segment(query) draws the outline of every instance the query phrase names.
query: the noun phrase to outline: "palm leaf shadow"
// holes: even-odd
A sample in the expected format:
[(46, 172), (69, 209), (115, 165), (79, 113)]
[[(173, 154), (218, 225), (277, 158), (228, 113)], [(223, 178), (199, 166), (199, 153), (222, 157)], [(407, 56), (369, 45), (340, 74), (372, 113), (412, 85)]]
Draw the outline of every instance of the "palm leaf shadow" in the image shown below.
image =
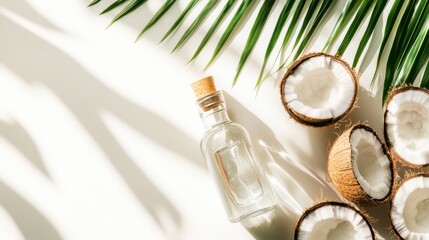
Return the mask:
[(2, 121), (0, 121), (0, 137), (4, 138), (17, 149), (43, 174), (50, 179), (51, 177), (44, 163), (41, 155), (38, 149), (36, 144), (32, 138), (26, 130), (16, 121), (11, 123)]
[(60, 29), (45, 18), (30, 6), (26, 0), (19, 0), (15, 1), (5, 0), (0, 0), (0, 7), (2, 7), (18, 15), (22, 16), (26, 18), (30, 21), (37, 24), (42, 26), (51, 30), (60, 31)]
[(105, 111), (109, 112), (155, 142), (175, 152), (203, 169), (204, 165), (199, 153), (197, 141), (171, 124), (160, 116), (124, 98), (104, 85), (72, 58), (57, 48), (0, 14), (0, 25), (3, 31), (10, 33), (0, 39), (0, 62), (23, 79), (33, 83), (43, 84), (59, 98), (69, 109), (86, 130), (90, 133), (112, 164), (118, 171), (132, 192), (159, 225), (163, 229), (160, 214), (166, 214), (178, 228), (181, 224), (181, 218), (179, 212), (174, 206), (154, 184), (145, 175), (139, 167), (124, 150), (101, 119), (100, 112)]
[(0, 204), (6, 210), (17, 225), (21, 233), (25, 239), (30, 239), (43, 240), (47, 239), (52, 240), (61, 240), (62, 238), (53, 225), (33, 206), (29, 202), (23, 198), (8, 186), (4, 183), (0, 181)]

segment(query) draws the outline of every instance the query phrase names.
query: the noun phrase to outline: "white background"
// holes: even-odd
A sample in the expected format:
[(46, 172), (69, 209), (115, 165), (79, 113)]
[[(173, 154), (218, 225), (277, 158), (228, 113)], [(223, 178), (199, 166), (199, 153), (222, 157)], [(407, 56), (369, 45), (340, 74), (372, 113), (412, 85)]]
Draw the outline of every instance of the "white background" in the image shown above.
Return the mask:
[[(253, 90), (266, 46), (281, 6), (277, 5), (258, 44), (235, 87), (231, 87), (232, 78), (249, 30), (248, 25), (228, 43), (229, 47), (206, 72), (202, 71), (221, 33), (217, 32), (199, 58), (193, 63), (186, 65), (212, 21), (206, 21), (185, 46), (173, 55), (169, 53), (198, 11), (194, 11), (175, 35), (162, 44), (157, 44), (188, 1), (179, 1), (162, 20), (137, 43), (133, 43), (136, 36), (163, 1), (151, 1), (134, 13), (105, 30), (116, 11), (102, 16), (97, 16), (111, 1), (105, 0), (91, 8), (87, 8), (88, 0), (0, 0), (0, 239), (14, 240), (19, 239), (54, 240), (64, 239), (95, 240), (123, 239), (182, 240), (254, 239), (251, 234), (261, 240), (290, 238), (296, 221), (304, 209), (322, 198), (338, 199), (338, 195), (327, 180), (325, 172), (328, 146), (347, 123), (343, 123), (337, 128), (311, 129), (300, 125), (291, 120), (281, 105), (279, 93), (274, 83), (281, 73), (265, 82), (257, 94)], [(242, 224), (233, 224), (228, 222), (199, 150), (199, 140), (204, 132), (189, 83), (208, 75), (214, 75), (219, 89), (224, 89), (231, 118), (246, 127), (251, 134), (262, 160), (270, 171), (270, 178), (284, 209)], [(351, 122), (366, 121), (382, 136), (382, 110), (380, 96), (373, 97), (363, 89), (359, 92), (359, 107), (350, 116)], [(321, 49), (344, 3), (338, 3), (324, 27), (317, 32), (318, 39), (312, 42), (313, 50)], [(389, 239), (387, 204), (367, 210), (379, 221), (373, 226)], [(381, 33), (381, 22), (361, 70), (370, 71)], [(246, 20), (251, 23), (257, 15), (253, 14)], [(363, 84), (371, 78), (363, 74)], [(356, 49), (356, 39), (351, 45)]]

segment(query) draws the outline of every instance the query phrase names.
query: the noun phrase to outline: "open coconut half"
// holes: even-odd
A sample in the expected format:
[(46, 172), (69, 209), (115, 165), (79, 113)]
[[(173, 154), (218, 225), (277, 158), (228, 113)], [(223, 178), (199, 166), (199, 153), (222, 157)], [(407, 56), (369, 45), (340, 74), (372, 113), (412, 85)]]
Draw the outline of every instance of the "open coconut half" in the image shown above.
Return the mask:
[(340, 120), (350, 112), (354, 105), (356, 98), (358, 86), (358, 76), (346, 62), (334, 56), (323, 53), (312, 53), (302, 57), (293, 64), (287, 71), (281, 82), (280, 90), (282, 103), (290, 116), (300, 123), (310, 126), (319, 127), (330, 125)]
[(317, 204), (310, 208), (301, 216), (295, 229), (295, 233), (294, 240), (364, 240), (375, 239), (375, 234), (367, 218), (357, 209), (345, 203), (335, 202), (323, 202)]
[(410, 86), (406, 86), (393, 90), (389, 96), (384, 117), (384, 132), (387, 144), (397, 160), (408, 166), (413, 167), (429, 166), (429, 90), (422, 88)]
[(358, 123), (342, 133), (334, 143), (329, 153), (327, 166), (329, 176), (337, 190), (347, 199), (357, 204), (364, 205), (372, 205), (384, 202), (389, 199), (394, 185), (394, 164), (388, 153), (387, 149), (381, 142), (377, 135), (370, 127)]
[(393, 197), (390, 212), (390, 217), (393, 228), (395, 232), (401, 239), (416, 240), (429, 239), (429, 174), (420, 174), (408, 178), (402, 182)]

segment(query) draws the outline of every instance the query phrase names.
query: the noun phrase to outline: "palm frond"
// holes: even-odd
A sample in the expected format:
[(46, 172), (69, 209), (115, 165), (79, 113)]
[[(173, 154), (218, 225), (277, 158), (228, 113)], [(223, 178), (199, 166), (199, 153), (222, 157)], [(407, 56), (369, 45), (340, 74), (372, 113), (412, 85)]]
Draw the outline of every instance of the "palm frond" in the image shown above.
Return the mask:
[[(324, 16), (326, 16), (326, 13), (332, 5), (332, 3), (335, 1), (331, 0), (323, 0), (320, 7), (315, 16), (314, 19), (309, 26), (308, 25), (305, 32), (305, 36), (300, 43), (295, 51), (295, 55), (290, 56), (282, 63), (277, 71), (278, 71), (283, 68), (289, 64), (289, 60), (293, 61), (297, 59), (302, 53), (304, 51), (308, 44), (311, 38), (314, 34), (316, 29), (319, 25)], [(293, 56), (292, 58), (289, 57)]]
[(87, 7), (90, 7), (100, 2), (102, 0), (94, 0), (88, 4)]
[(346, 32), (345, 36), (338, 49), (336, 54), (340, 56), (342, 56), (349, 45), (349, 44), (356, 33), (359, 27), (363, 21), (365, 17), (369, 11), (371, 7), (371, 5), (375, 2), (372, 0), (363, 0), (359, 6), (359, 7), (353, 20), (347, 32)]
[(378, 54), (376, 64), (376, 68), (370, 86), (370, 88), (372, 88), (375, 82), (375, 78), (377, 75), (379, 69), (380, 61), (381, 63), (381, 58), (385, 49), (386, 44), (390, 36), (398, 16), (405, 1), (403, 0), (395, 0), (389, 12), (387, 19), (383, 37)]
[(333, 30), (330, 35), (322, 50), (324, 52), (328, 51), (331, 46), (341, 33), (346, 25), (349, 18), (353, 15), (354, 11), (353, 11), (356, 5), (359, 1), (357, 0), (348, 0), (335, 25)]
[(140, 33), (136, 39), (136, 41), (140, 39), (143, 34), (148, 30), (155, 24), (156, 24), (159, 19), (166, 13), (167, 13), (170, 8), (176, 3), (176, 0), (166, 0), (165, 2), (158, 10), (145, 26)]
[(311, 0), (310, 4), (308, 8), (300, 28), (297, 36), (296, 36), (293, 48), (297, 48), (296, 47), (301, 40), (301, 38), (304, 32), (310, 27), (309, 24), (310, 20), (314, 17), (314, 14), (318, 5), (319, 1), (317, 0)]
[[(424, 17), (429, 15), (429, 4), (425, 3), (425, 11), (420, 12), (418, 6), (414, 16), (422, 14), (419, 20), (417, 25), (416, 23), (416, 28), (413, 32), (413, 35), (417, 35), (417, 36), (414, 42), (410, 42), (409, 45), (411, 46), (409, 51), (403, 57), (400, 64), (403, 65), (396, 71), (395, 76), (396, 81), (395, 86), (403, 84), (411, 84), (415, 81), (418, 74), (425, 64), (427, 64), (429, 57), (429, 17)], [(411, 20), (410, 26), (413, 22)]]
[[(425, 64), (427, 64), (429, 57), (429, 37), (428, 30), (426, 29), (423, 31), (421, 31), (417, 38), (412, 47), (405, 57), (403, 62), (403, 66), (398, 74), (397, 81), (394, 86), (397, 86), (403, 84), (412, 84), (416, 79), (418, 74)], [(429, 20), (427, 23), (429, 27)]]
[(213, 8), (218, 2), (218, 0), (209, 0), (200, 13), (196, 18), (185, 32), (176, 45), (173, 50), (173, 52), (183, 45), (186, 41), (191, 35), (198, 27), (211, 11)]
[(311, 38), (314, 34), (316, 30), (316, 29), (319, 25), (324, 17), (325, 17), (327, 12), (330, 8), (332, 6), (333, 0), (323, 0), (320, 7), (319, 11), (318, 11), (314, 20), (311, 25), (311, 26), (306, 33), (304, 38), (300, 44), (293, 58), (294, 62), (302, 53), (307, 46)]
[(222, 35), (212, 55), (212, 56), (207, 65), (206, 68), (211, 65), (211, 64), (215, 59), (223, 47), (233, 31), (237, 25), (249, 8), (252, 2), (252, 0), (243, 0), (234, 15), (230, 22), (225, 31)]
[(108, 26), (109, 27), (114, 23), (120, 19), (124, 17), (135, 10), (136, 9), (141, 5), (147, 1), (148, 0), (131, 0), (131, 2), (120, 12), (113, 18), (111, 22)]
[(420, 86), (425, 88), (429, 89), (429, 63), (426, 63), (426, 67), (421, 81)]
[(182, 12), (178, 18), (163, 37), (161, 41), (159, 42), (162, 42), (174, 31), (179, 27), (186, 18), (191, 11), (197, 4), (200, 1), (198, 0), (191, 0)]
[[(429, 27), (429, 22), (426, 20), (429, 20), (428, 15), (429, 17), (429, 10), (428, 5), (429, 7), (428, 1), (420, 0), (417, 4), (414, 10), (413, 17), (412, 15), (411, 21), (408, 26), (408, 30), (406, 34), (406, 39), (404, 43), (406, 43), (405, 51), (400, 51), (398, 60), (399, 58), (398, 66), (402, 66), (405, 61), (405, 57), (417, 43), (417, 36), (422, 36), (419, 34), (427, 32), (427, 27)], [(394, 77), (398, 82), (398, 73), (403, 69), (400, 67), (395, 69)], [(423, 35), (419, 41), (423, 41), (425, 35)]]
[(233, 84), (234, 86), (240, 74), (242, 69), (254, 47), (268, 19), (268, 17), (275, 3), (275, 0), (265, 0), (257, 16), (252, 28), (250, 32), (242, 54), (239, 61), (237, 69), (236, 74), (233, 80)]
[(111, 11), (112, 10), (118, 7), (127, 1), (129, 0), (117, 0), (111, 4), (100, 13), (100, 15), (104, 14)]
[(199, 45), (197, 49), (189, 62), (193, 61), (199, 54), (207, 43), (218, 27), (229, 11), (230, 9), (233, 5), (235, 1), (236, 0), (228, 0), (224, 7), (219, 14), (213, 23), (203, 39)]
[(414, 29), (407, 29), (409, 28), (413, 28), (411, 21), (413, 17), (414, 10), (417, 4), (417, 0), (410, 0), (405, 7), (405, 9), (400, 22), (399, 23), (393, 43), (386, 64), (385, 75), (382, 100), (383, 104), (387, 98), (389, 90), (395, 86), (396, 80), (394, 77), (396, 69), (399, 67), (400, 60), (400, 56), (402, 51), (406, 51), (406, 47), (411, 39), (407, 38)]
[(374, 9), (372, 12), (369, 22), (367, 26), (364, 34), (361, 39), (357, 50), (355, 54), (355, 57), (353, 61), (352, 67), (355, 68), (362, 55), (363, 52), (374, 30), (379, 18), (383, 11), (388, 1), (389, 0), (377, 0), (375, 4)]
[[(284, 50), (290, 39), (298, 23), (299, 17), (301, 14), (304, 8), (306, 1), (307, 0), (299, 0), (297, 7), (294, 9), (294, 13), (291, 20), (284, 37), (283, 40), (281, 47), (274, 61), (274, 63), (276, 63), (281, 54)], [(268, 75), (272, 74), (274, 68), (274, 64), (270, 70), (268, 74)], [(267, 75), (265, 78), (268, 77)]]
[(260, 72), (257, 82), (255, 86), (256, 87), (258, 87), (262, 81), (263, 76), (266, 65), (271, 54), (277, 42), (281, 32), (284, 26), (294, 4), (294, 0), (287, 0), (278, 18), (276, 25), (274, 29), (265, 53), (264, 59)]
[[(384, 70), (383, 97), (383, 102), (391, 88), (405, 83), (410, 84), (416, 81), (417, 76), (425, 67), (420, 85), (429, 89), (429, 36), (428, 32), (429, 24), (429, 0), (393, 0), (392, 5), (389, 9), (387, 20), (384, 27), (384, 31), (377, 57), (375, 71), (370, 87), (372, 87), (379, 71)], [(275, 64), (281, 62), (279, 70), (300, 56), (305, 50), (331, 8), (338, 1), (330, 0), (319, 1), (315, 0), (285, 0), (267, 45), (255, 88), (259, 86), (271, 74)], [(276, 4), (275, 0), (258, 1), (246, 0), (241, 0), (237, 9), (231, 13), (232, 5), (239, 1), (227, 0), (224, 4), (191, 58), (190, 63), (198, 56), (220, 26), (223, 21), (230, 13), (232, 17), (217, 42), (206, 68), (212, 64), (238, 27), (241, 23), (252, 24), (243, 21), (246, 15), (251, 13), (255, 2), (261, 2), (261, 6), (254, 21), (239, 60), (233, 82), (235, 84), (264, 29), (272, 10)], [(365, 18), (369, 15), (369, 20), (353, 58), (353, 68), (358, 65), (373, 34), (381, 15), (387, 10), (388, 0), (347, 0), (343, 9), (322, 49), (323, 52), (328, 52), (348, 25), (347, 31), (339, 44), (337, 55), (342, 56), (361, 27)], [(216, 0), (208, 0), (173, 48), (173, 52), (183, 46), (208, 16), (220, 1)], [(107, 13), (126, 3), (127, 4), (112, 20), (109, 26), (141, 6), (148, 0), (115, 0), (100, 13)], [(178, 0), (165, 0), (139, 34), (136, 41), (147, 31), (153, 27), (171, 8)], [(200, 0), (190, 0), (161, 40), (163, 41), (179, 28)], [(267, 64), (278, 41), (282, 41), (270, 71), (265, 72)], [(287, 47), (290, 43), (291, 53), (281, 61), (277, 61)], [(385, 69), (380, 67), (383, 56), (387, 57)], [(91, 0), (88, 6), (93, 6), (102, 0)], [(291, 44), (292, 34), (297, 31), (297, 35)], [(392, 39), (392, 45), (388, 51), (387, 44)], [(279, 39), (282, 31), (286, 31), (283, 38)], [(298, 29), (298, 22), (302, 23)]]

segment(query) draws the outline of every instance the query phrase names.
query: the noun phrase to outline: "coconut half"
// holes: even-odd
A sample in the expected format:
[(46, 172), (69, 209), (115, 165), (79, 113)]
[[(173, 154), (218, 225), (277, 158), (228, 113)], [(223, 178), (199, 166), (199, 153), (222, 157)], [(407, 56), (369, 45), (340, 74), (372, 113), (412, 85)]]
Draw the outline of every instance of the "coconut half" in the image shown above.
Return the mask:
[(384, 117), (384, 132), (387, 144), (393, 153), (396, 159), (408, 166), (413, 167), (429, 166), (429, 90), (422, 88), (410, 86), (406, 86), (393, 90), (389, 96)]
[(335, 202), (323, 202), (317, 204), (305, 211), (299, 220), (295, 230), (294, 240), (364, 240), (375, 239), (375, 234), (367, 218), (357, 209), (345, 203)]
[(377, 135), (370, 127), (361, 124), (357, 124), (344, 131), (337, 139), (334, 143), (329, 153), (327, 166), (329, 176), (337, 190), (347, 199), (357, 204), (364, 205), (372, 205), (382, 203), (389, 199), (394, 185), (395, 174), (393, 161), (388, 153), (387, 149), (381, 142)]
[(310, 126), (319, 127), (330, 125), (340, 120), (350, 112), (354, 105), (356, 99), (358, 87), (358, 76), (346, 62), (334, 56), (323, 53), (312, 53), (302, 57), (293, 64), (287, 71), (282, 80), (280, 88), (281, 98), (283, 105), (290, 116), (300, 123)]
[(401, 239), (414, 240), (429, 239), (429, 174), (420, 174), (408, 178), (402, 182), (393, 197), (390, 212), (390, 217), (393, 228), (395, 232)]

